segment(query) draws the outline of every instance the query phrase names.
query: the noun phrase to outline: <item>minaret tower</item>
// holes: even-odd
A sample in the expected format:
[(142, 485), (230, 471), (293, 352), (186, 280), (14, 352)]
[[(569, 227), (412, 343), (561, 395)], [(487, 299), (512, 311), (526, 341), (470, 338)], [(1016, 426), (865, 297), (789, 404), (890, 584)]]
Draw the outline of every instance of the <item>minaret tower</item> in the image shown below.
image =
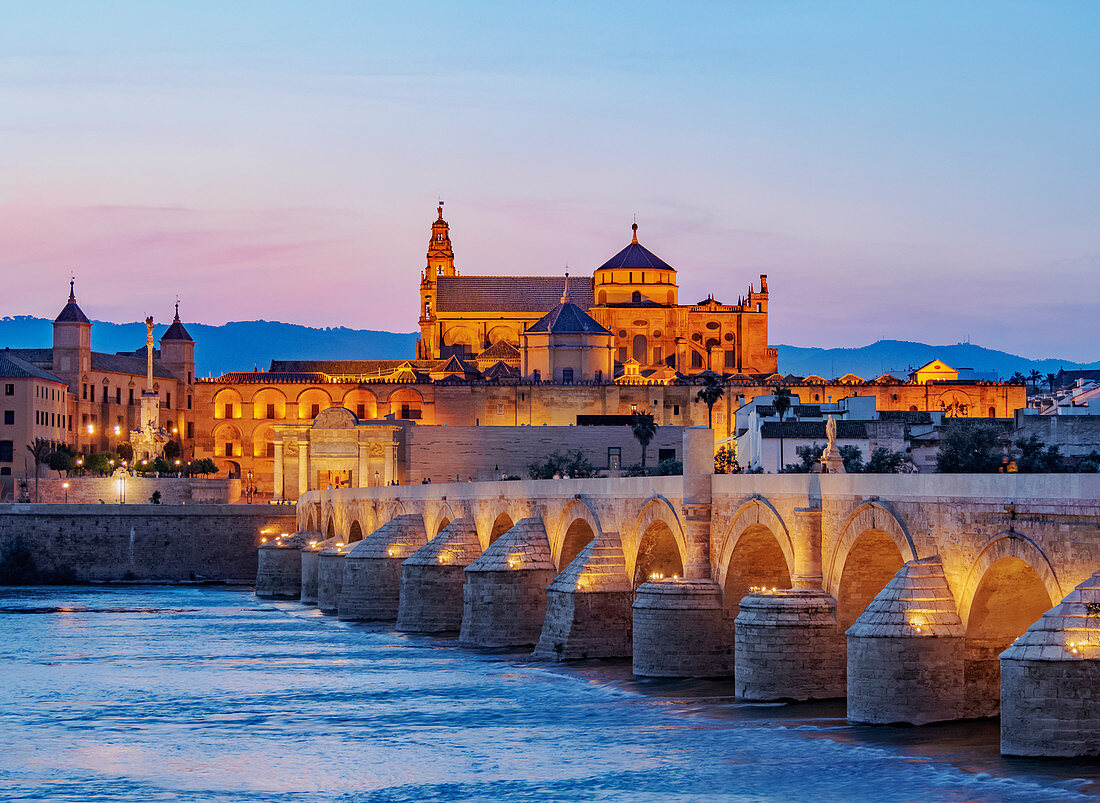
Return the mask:
[(70, 283), (70, 292), (67, 304), (53, 321), (53, 372), (67, 382), (74, 393), (78, 392), (80, 387), (80, 377), (89, 371), (91, 359), (90, 336), (91, 324), (76, 302), (75, 293), (75, 278)]
[(441, 200), (437, 209), (437, 218), (432, 225), (432, 231), (427, 250), (427, 264), (421, 281), (421, 313), (419, 321), (421, 329), (421, 336), (417, 345), (417, 359), (435, 359), (440, 353), (438, 338), (435, 332), (436, 291), (437, 277), (453, 277), (457, 275), (454, 265), (454, 254), (449, 234), (449, 224), (443, 219), (443, 201)]

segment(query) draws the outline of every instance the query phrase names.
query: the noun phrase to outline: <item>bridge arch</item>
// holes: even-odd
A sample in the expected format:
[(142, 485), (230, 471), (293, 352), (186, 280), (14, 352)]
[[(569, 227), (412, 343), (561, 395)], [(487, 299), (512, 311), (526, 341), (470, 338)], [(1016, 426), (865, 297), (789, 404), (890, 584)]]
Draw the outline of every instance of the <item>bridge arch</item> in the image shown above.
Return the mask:
[(683, 575), (683, 566), (686, 560), (686, 541), (681, 523), (669, 500), (661, 496), (653, 496), (644, 505), (634, 524), (629, 546), (624, 543), (624, 554), (628, 576), (632, 577), (634, 588), (646, 581), (653, 572), (666, 575)]
[(433, 538), (454, 520), (461, 517), (452, 506), (450, 502), (444, 500), (440, 503), (426, 507), (424, 514), (425, 527), (429, 540)]
[(998, 534), (988, 542), (973, 564), (960, 599), (960, 615), (966, 628), (964, 671), (969, 716), (994, 716), (999, 712), (1000, 690), (1000, 669), (999, 654), (1064, 596), (1049, 560), (1034, 541), (1010, 529)]
[(768, 501), (761, 497), (753, 497), (743, 502), (734, 515), (731, 524), (718, 550), (717, 568), (725, 607), (734, 609), (751, 586), (790, 588), (794, 561), (794, 548), (789, 532), (781, 517)]
[(602, 531), (597, 514), (584, 499), (574, 497), (570, 500), (556, 520), (556, 524), (550, 534), (551, 560), (560, 571), (570, 564), (585, 546), (599, 535)]
[(363, 530), (358, 520), (354, 520), (350, 526), (347, 539), (347, 543), (353, 543), (362, 540), (363, 536)]
[(902, 521), (887, 507), (878, 501), (868, 501), (860, 505), (849, 515), (841, 529), (841, 534), (833, 550), (825, 580), (826, 588), (837, 601), (837, 619), (840, 632), (846, 631), (871, 601), (893, 577), (905, 562), (917, 559), (917, 550)]

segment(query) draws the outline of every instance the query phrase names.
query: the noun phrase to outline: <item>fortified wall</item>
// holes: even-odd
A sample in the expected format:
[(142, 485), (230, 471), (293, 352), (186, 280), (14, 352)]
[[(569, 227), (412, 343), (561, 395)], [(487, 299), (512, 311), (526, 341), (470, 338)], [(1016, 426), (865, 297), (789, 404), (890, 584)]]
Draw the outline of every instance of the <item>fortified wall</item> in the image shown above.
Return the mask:
[(257, 569), (256, 549), (263, 541), (294, 530), (294, 514), (290, 508), (265, 505), (198, 505), (0, 504), (0, 560), (8, 571), (29, 570), (34, 576), (82, 582), (122, 580), (169, 581), (202, 580), (252, 582)]
[[(732, 676), (738, 697), (761, 700), (848, 697), (848, 717), (855, 722), (912, 724), (996, 715), (1001, 708), (1003, 664), (1030, 661), (1027, 670), (1006, 673), (1006, 751), (1045, 755), (1100, 750), (1100, 741), (1066, 736), (1100, 728), (1100, 701), (1080, 693), (1082, 677), (1100, 684), (1100, 475), (712, 475), (713, 434), (703, 427), (685, 430), (683, 477), (465, 483), (309, 492), (298, 501), (298, 536), (262, 547), (257, 593), (307, 598), (311, 586), (321, 609), (349, 619), (395, 619), (404, 631), (447, 629), (460, 622), (460, 641), (469, 647), (533, 646), (538, 658), (631, 657), (636, 674), (656, 676)], [(1012, 712), (1041, 710), (1048, 702), (1062, 718), (1039, 724)]]

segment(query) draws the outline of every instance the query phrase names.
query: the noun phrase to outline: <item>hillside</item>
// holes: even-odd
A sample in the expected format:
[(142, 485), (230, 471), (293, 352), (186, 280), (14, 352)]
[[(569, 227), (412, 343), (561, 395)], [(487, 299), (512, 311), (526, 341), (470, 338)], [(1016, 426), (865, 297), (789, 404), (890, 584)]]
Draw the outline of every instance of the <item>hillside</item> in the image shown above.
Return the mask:
[[(202, 376), (267, 367), (272, 359), (392, 359), (413, 358), (417, 334), (343, 328), (315, 328), (278, 322), (244, 321), (215, 326), (191, 323), (185, 325), (196, 342), (196, 374)], [(903, 373), (938, 357), (957, 369), (970, 368), (980, 372), (993, 372), (1006, 379), (1017, 371), (1025, 374), (1034, 369), (1044, 374), (1065, 369), (1100, 369), (1100, 361), (1084, 364), (1055, 358), (1035, 360), (970, 344), (942, 346), (886, 339), (863, 347), (826, 349), (779, 344), (779, 372), (799, 375), (816, 374), (830, 378), (850, 372), (869, 379), (887, 372)], [(50, 320), (25, 316), (0, 319), (0, 347), (42, 347), (51, 344), (52, 332)], [(144, 343), (145, 329), (141, 322), (122, 324), (96, 321), (91, 333), (93, 349), (110, 353), (139, 348)], [(159, 324), (156, 331), (158, 337), (167, 327)]]

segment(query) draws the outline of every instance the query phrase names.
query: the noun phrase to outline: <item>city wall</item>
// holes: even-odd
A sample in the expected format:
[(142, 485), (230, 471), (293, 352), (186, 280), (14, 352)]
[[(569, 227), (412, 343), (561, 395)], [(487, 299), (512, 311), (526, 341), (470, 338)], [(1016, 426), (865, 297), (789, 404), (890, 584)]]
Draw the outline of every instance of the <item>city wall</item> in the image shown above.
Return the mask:
[(294, 514), (292, 508), (266, 505), (201, 505), (1, 504), (0, 509), (0, 564), (24, 566), (28, 555), (33, 564), (33, 572), (40, 578), (81, 581), (135, 580), (160, 581), (203, 580), (253, 582), (257, 567), (256, 550), (263, 538), (294, 531)]
[(43, 503), (92, 504), (111, 504), (123, 502), (130, 504), (148, 504), (155, 491), (161, 491), (160, 503), (166, 505), (200, 504), (215, 505), (233, 504), (241, 499), (241, 480), (215, 477), (151, 477), (129, 476), (122, 481), (115, 477), (74, 477), (62, 479), (51, 477), (28, 478), (25, 491), (30, 500)]

